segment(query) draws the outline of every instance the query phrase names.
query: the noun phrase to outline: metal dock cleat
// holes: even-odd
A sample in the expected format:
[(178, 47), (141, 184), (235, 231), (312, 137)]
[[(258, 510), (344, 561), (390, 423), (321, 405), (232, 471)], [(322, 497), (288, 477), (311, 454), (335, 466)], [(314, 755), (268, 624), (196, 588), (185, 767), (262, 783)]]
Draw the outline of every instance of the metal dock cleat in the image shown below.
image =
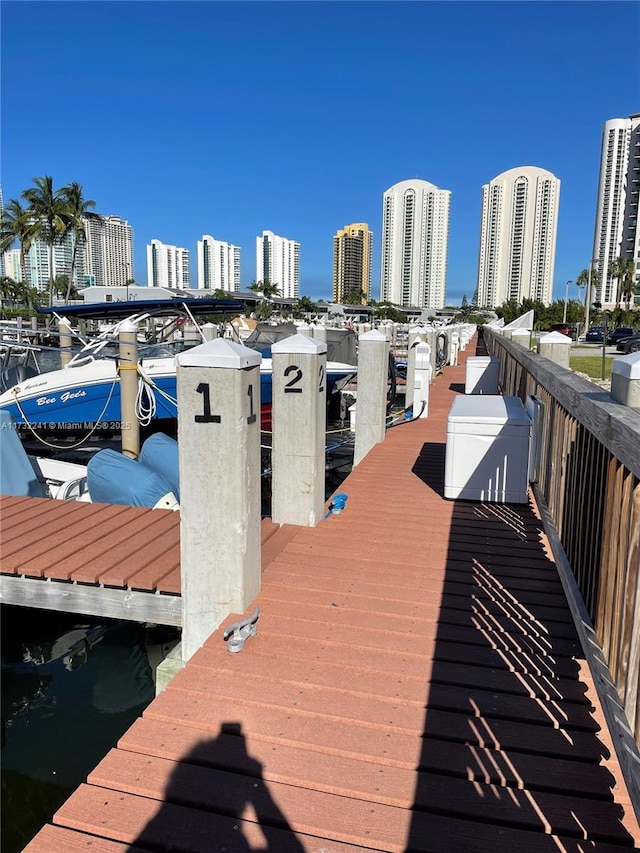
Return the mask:
[(227, 642), (227, 650), (232, 653), (242, 652), (245, 642), (250, 636), (255, 636), (257, 633), (256, 623), (259, 616), (259, 607), (256, 607), (252, 615), (247, 618), (232, 624), (225, 631), (223, 637), (224, 641)]

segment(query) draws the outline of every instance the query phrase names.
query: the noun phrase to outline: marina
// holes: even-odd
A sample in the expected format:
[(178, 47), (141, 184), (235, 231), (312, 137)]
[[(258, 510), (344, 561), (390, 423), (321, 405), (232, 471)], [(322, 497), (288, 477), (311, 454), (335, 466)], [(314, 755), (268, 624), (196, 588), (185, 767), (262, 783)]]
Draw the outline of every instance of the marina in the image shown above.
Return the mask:
[[(618, 850), (638, 846), (640, 836), (633, 806), (638, 777), (620, 765), (619, 730), (613, 728), (587, 618), (572, 599), (564, 553), (542, 520), (548, 511), (530, 490), (525, 504), (444, 499), (444, 465), (448, 413), (464, 385), (466, 356), (438, 376), (431, 389), (428, 416), (390, 427), (341, 484), (342, 503), (313, 527), (261, 522), (262, 588), (243, 613), (248, 616), (259, 606), (259, 617), (240, 654), (228, 654), (223, 634), (242, 614), (233, 612), (191, 657), (28, 846), (28, 853), (97, 849), (107, 852), (142, 849), (315, 850)], [(53, 514), (74, 512), (64, 523), (68, 532), (92, 513), (121, 513), (107, 522), (122, 531), (124, 523), (144, 528), (145, 513), (159, 513), (167, 532), (132, 550), (126, 538), (89, 540), (74, 551), (67, 541), (49, 551), (36, 545), (22, 555), (17, 534), (15, 559), (2, 557), (2, 583), (27, 580), (68, 591), (67, 601), (88, 591), (125, 595), (181, 598), (178, 515), (145, 509), (86, 506), (51, 501)], [(0, 523), (36, 525), (41, 510), (31, 498), (18, 514), (19, 499), (2, 498)], [(504, 367), (499, 378), (504, 389), (517, 377)]]

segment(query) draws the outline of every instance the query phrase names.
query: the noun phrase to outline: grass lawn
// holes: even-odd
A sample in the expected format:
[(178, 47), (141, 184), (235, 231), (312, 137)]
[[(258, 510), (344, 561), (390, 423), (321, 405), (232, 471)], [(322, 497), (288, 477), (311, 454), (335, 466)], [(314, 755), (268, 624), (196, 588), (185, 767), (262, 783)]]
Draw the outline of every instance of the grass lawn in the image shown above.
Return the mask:
[[(596, 356), (574, 356), (570, 357), (570, 367), (573, 371), (582, 373), (596, 379), (602, 378), (602, 356), (600, 354)], [(614, 358), (610, 356), (605, 356), (605, 379), (610, 379), (611, 375), (611, 365)]]

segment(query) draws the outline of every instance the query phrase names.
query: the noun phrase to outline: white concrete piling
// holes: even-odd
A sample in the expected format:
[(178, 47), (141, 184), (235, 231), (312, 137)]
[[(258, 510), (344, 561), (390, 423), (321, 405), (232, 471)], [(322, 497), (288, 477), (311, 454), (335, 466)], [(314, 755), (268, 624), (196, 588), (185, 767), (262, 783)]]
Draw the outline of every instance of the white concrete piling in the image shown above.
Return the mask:
[(72, 340), (71, 325), (69, 319), (62, 317), (58, 323), (60, 357), (60, 364), (62, 369), (68, 364), (72, 357), (71, 349), (72, 345)]
[(450, 341), (449, 366), (457, 366), (458, 362), (458, 355), (460, 344), (460, 336), (458, 331), (455, 329), (451, 332)]
[(420, 342), (424, 343), (427, 339), (427, 330), (423, 327), (411, 327), (408, 332), (407, 367), (405, 399), (405, 408), (409, 408), (413, 404), (413, 399), (415, 368), (416, 347)]
[(217, 339), (219, 330), (217, 325), (213, 323), (209, 322), (202, 325), (202, 333), (205, 341), (211, 341)]
[(571, 340), (568, 336), (558, 332), (550, 332), (539, 339), (537, 348), (538, 354), (569, 370), (570, 364)]
[(138, 363), (137, 340), (137, 326), (129, 320), (125, 320), (119, 326), (119, 359), (118, 370), (120, 378), (121, 420), (121, 436), (122, 454), (130, 458), (137, 459), (140, 452), (140, 424), (136, 414), (136, 402), (138, 387)]
[(272, 345), (272, 420), (273, 426), (272, 449), (272, 520), (279, 524), (292, 524), (313, 527), (323, 518), (325, 497), (325, 461), (326, 399), (327, 386), (326, 375), (326, 343), (301, 334), (296, 334)]
[(414, 350), (415, 354), (415, 363), (413, 397), (413, 409), (414, 417), (424, 418), (428, 417), (429, 399), (429, 392), (432, 374), (430, 346), (427, 342), (419, 342)]
[(617, 402), (634, 409), (640, 409), (640, 351), (615, 358), (612, 363), (611, 376), (611, 397)]
[(386, 400), (389, 357), (389, 343), (381, 332), (373, 330), (359, 335), (355, 441), (353, 467), (359, 463), (374, 445), (384, 440), (387, 399)]
[(261, 567), (260, 354), (232, 341), (216, 339), (177, 355), (178, 429), (181, 505), (181, 533), (182, 658), (187, 661), (230, 613), (243, 613), (260, 591)]

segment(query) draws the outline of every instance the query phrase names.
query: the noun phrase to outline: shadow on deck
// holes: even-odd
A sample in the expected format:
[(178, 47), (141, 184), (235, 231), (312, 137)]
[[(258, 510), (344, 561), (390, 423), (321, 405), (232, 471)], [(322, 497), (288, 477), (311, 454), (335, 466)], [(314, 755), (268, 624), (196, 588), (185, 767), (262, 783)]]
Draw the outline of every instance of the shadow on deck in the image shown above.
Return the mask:
[(341, 486), (350, 498), (343, 514), (288, 535), (264, 566), (258, 633), (239, 655), (229, 655), (217, 631), (127, 733), (28, 847), (27, 853), (157, 851), (313, 851), (317, 853), (433, 851), (448, 853), (534, 851), (612, 851), (633, 848), (640, 836), (558, 574), (535, 507), (443, 500), (446, 419), (463, 366), (452, 369), (433, 388), (429, 419), (393, 428)]

